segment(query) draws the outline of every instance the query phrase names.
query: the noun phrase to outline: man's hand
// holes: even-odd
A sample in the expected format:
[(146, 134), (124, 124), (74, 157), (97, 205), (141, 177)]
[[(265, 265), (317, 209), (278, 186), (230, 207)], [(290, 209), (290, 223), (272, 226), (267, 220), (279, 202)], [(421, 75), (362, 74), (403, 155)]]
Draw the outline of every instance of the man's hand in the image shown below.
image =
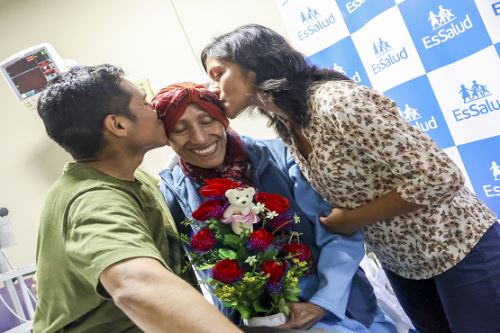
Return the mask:
[(321, 223), (327, 228), (331, 231), (336, 233), (350, 235), (354, 233), (360, 227), (348, 221), (347, 215), (350, 209), (342, 208), (333, 208), (331, 212), (328, 216), (319, 218)]
[(322, 319), (326, 315), (326, 311), (320, 307), (314, 304), (305, 302), (297, 302), (288, 304), (290, 311), (290, 318), (286, 324), (276, 327), (282, 329), (307, 329)]

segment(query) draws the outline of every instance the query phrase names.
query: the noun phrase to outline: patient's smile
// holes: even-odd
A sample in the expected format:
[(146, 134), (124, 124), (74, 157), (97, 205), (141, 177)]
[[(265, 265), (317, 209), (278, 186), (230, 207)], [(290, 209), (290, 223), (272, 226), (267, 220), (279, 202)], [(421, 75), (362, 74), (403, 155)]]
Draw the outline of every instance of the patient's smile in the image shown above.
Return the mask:
[(217, 141), (216, 141), (205, 148), (201, 149), (193, 149), (192, 151), (198, 155), (201, 156), (207, 156), (215, 152), (217, 148)]

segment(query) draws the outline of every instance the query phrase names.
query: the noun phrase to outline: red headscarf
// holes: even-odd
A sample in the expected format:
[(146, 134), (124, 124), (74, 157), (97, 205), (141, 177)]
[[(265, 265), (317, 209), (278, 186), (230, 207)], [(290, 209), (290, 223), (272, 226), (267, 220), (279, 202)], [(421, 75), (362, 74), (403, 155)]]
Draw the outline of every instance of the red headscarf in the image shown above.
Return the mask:
[(229, 121), (225, 114), (223, 109), (216, 95), (207, 89), (203, 85), (199, 85), (189, 82), (185, 82), (170, 85), (162, 89), (155, 96), (152, 101), (152, 105), (157, 111), (159, 118), (163, 120), (167, 136), (175, 125), (177, 121), (183, 114), (187, 106), (193, 103), (198, 105), (215, 119), (222, 123), (227, 130), (229, 125)]
[(223, 108), (216, 95), (208, 90), (204, 86), (189, 82), (170, 85), (162, 89), (152, 100), (153, 107), (157, 110), (159, 118), (163, 120), (164, 125), (167, 135), (174, 127), (179, 118), (183, 115), (187, 106), (192, 103), (196, 104), (218, 121), (226, 128), (227, 141), (226, 152), (223, 171), (217, 168), (211, 169), (202, 168), (191, 164), (185, 161), (181, 158), (180, 162), (181, 168), (185, 174), (201, 183), (206, 179), (217, 178), (230, 178), (248, 183), (252, 183), (246, 174), (248, 166), (248, 157), (244, 149), (242, 141), (238, 134), (229, 127), (229, 120), (225, 115)]

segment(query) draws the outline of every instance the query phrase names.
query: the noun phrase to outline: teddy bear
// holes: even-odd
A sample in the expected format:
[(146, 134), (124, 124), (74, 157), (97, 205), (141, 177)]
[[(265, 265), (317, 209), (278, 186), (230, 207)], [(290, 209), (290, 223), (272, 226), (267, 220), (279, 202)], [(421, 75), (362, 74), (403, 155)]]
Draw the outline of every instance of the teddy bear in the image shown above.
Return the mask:
[(226, 209), (223, 214), (224, 219), (223, 220), (224, 223), (231, 223), (231, 227), (234, 233), (238, 235), (242, 233), (246, 229), (251, 232), (253, 229), (253, 224), (259, 221), (258, 213), (259, 211), (257, 207), (253, 202), (253, 197), (257, 191), (252, 187), (237, 187), (239, 188), (229, 189), (224, 193), (230, 204)]

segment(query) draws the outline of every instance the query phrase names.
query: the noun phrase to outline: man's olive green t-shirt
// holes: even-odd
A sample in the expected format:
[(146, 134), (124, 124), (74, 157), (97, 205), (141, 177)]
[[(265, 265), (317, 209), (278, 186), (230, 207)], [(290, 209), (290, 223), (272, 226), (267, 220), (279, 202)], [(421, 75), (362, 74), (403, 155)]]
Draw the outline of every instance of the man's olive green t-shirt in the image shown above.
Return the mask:
[(108, 176), (87, 165), (80, 163), (70, 163), (65, 166), (63, 175), (59, 178), (49, 191), (42, 214), (37, 247), (37, 264), (38, 296), (34, 327), (36, 333), (61, 331), (66, 332), (141, 332), (113, 302), (99, 282), (100, 275), (107, 267), (122, 260), (137, 257), (148, 257), (156, 259), (173, 272), (179, 275), (184, 261), (180, 243), (175, 237), (175, 224), (160, 192), (155, 179), (140, 171), (135, 172), (135, 181), (127, 181)]

